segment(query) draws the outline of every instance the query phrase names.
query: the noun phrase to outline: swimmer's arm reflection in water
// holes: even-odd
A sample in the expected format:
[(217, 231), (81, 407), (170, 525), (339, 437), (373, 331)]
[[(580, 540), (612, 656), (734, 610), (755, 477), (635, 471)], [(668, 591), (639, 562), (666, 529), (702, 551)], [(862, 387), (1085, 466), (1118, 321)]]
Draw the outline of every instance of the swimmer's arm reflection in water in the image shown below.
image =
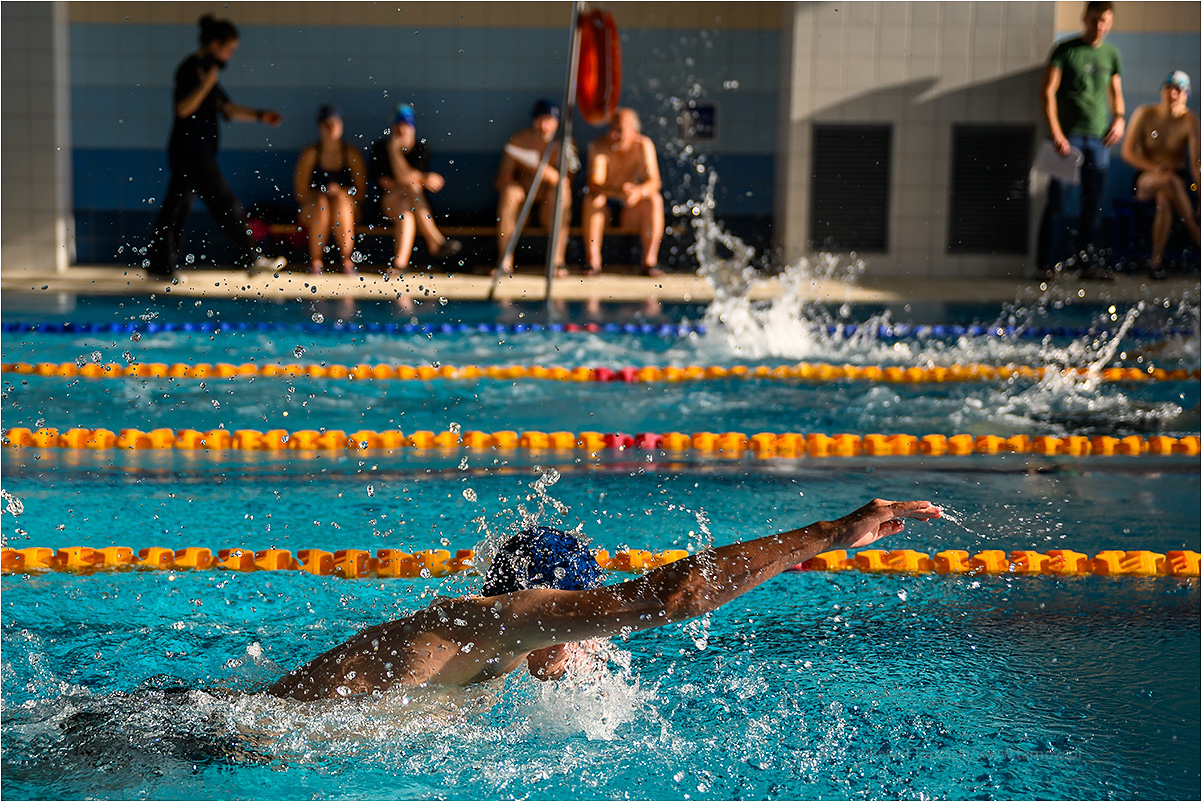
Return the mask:
[(666, 625), (700, 616), (725, 604), (794, 565), (826, 550), (860, 548), (902, 530), (905, 519), (925, 521), (940, 517), (942, 510), (926, 501), (893, 502), (877, 499), (844, 517), (795, 530), (701, 552), (623, 583), (579, 591), (538, 587), (497, 595), (440, 600), (402, 619), (370, 627), (344, 643), (280, 678), (266, 692), (305, 701), (383, 691), (395, 685), (466, 685), (509, 674), (525, 661), (531, 674), (543, 680), (561, 676), (577, 642)]

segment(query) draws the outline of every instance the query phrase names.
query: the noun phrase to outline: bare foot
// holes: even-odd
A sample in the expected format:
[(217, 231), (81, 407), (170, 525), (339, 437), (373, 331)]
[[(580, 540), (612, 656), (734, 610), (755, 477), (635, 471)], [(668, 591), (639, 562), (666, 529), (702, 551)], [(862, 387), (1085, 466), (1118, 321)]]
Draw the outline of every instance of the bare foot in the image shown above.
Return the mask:
[(323, 263), (320, 261), (315, 261), (311, 263), (311, 264), (309, 273), (314, 274), (321, 274), (323, 271)]
[(600, 275), (603, 269), (599, 266), (589, 266), (585, 274), (588, 277), (595, 277)]
[(664, 275), (664, 271), (653, 265), (644, 267), (644, 275), (651, 277), (659, 277)]

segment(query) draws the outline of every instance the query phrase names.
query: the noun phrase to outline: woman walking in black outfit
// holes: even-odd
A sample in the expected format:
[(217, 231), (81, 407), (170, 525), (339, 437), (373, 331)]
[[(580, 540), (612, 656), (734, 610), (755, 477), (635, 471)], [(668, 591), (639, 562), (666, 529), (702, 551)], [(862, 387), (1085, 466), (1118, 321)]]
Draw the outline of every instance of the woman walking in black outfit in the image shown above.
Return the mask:
[(250, 236), (243, 208), (222, 174), (217, 162), (221, 119), (260, 122), (276, 128), (283, 118), (277, 111), (252, 109), (232, 102), (219, 83), (219, 73), (232, 57), (239, 43), (238, 31), (232, 23), (206, 15), (200, 19), (200, 49), (181, 63), (175, 74), (174, 91), (174, 121), (168, 146), (168, 159), (171, 176), (147, 256), (147, 271), (150, 276), (162, 277), (171, 275), (175, 267), (184, 223), (196, 196), (200, 197), (238, 251), (238, 266), (251, 270), (273, 270), (284, 266), (286, 260), (262, 256)]

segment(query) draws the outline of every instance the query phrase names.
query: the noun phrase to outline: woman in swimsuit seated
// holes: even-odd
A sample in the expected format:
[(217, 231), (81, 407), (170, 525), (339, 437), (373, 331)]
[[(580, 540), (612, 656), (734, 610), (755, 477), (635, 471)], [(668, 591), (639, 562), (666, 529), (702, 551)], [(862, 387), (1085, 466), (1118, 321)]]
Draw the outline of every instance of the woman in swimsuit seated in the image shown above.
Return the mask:
[(300, 205), (299, 223), (307, 228), (311, 273), (322, 273), (325, 251), (332, 244), (336, 246), (342, 272), (354, 274), (354, 264), (351, 258), (359, 199), (364, 198), (366, 175), (365, 162), (360, 150), (342, 141), (343, 125), (340, 111), (332, 105), (322, 105), (317, 114), (319, 141), (305, 149), (298, 160), (294, 176), (294, 193)]

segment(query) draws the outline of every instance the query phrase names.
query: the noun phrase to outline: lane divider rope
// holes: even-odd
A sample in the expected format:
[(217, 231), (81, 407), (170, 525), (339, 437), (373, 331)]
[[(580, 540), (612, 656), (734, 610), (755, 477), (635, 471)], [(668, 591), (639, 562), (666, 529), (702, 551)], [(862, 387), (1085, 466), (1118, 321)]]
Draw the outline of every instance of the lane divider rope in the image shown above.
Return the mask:
[[(287, 331), (317, 334), (459, 334), (474, 333), (507, 335), (546, 332), (656, 335), (662, 337), (682, 337), (705, 334), (708, 328), (703, 324), (603, 323), (527, 323), (452, 323), (430, 324), (398, 323), (309, 323), (270, 321), (152, 321), (111, 322), (11, 322), (0, 324), (0, 331), (8, 333), (81, 334), (108, 334), (194, 332), (198, 333)], [(837, 325), (813, 325), (811, 330), (831, 336), (884, 339), (984, 337), (1033, 339), (1056, 338), (1107, 337), (1117, 334), (1117, 329), (1084, 327), (1048, 326), (1018, 327), (1014, 326), (939, 324), (922, 325), (896, 324), (875, 325), (850, 323)], [(1134, 340), (1155, 340), (1173, 337), (1194, 337), (1197, 332), (1186, 328), (1146, 329), (1132, 326), (1125, 335)]]
[[(1039, 379), (1049, 374), (1084, 377), (1091, 375), (1088, 367), (1064, 369), (1023, 365), (956, 364), (945, 366), (895, 366), (812, 363), (778, 366), (656, 366), (608, 368), (509, 365), (503, 366), (420, 366), (381, 364), (325, 364), (135, 363), (131, 364), (75, 362), (51, 363), (0, 363), (0, 373), (51, 377), (118, 378), (177, 378), (302, 377), (320, 379), (429, 381), (439, 379), (533, 379), (584, 382), (641, 383), (737, 379), (824, 381), (850, 380), (895, 383), (934, 383), (1005, 380), (1016, 378)], [(1111, 367), (1098, 370), (1095, 376), (1106, 381), (1142, 382), (1196, 380), (1202, 377), (1202, 370), (1125, 367)]]
[[(63, 548), (31, 547), (22, 549), (0, 548), (0, 573), (39, 573), (48, 571), (90, 573), (103, 570), (142, 569), (161, 570), (302, 571), (317, 575), (350, 578), (428, 578), (475, 571), (475, 551), (436, 549), (410, 553), (395, 549), (379, 549), (373, 557), (370, 551), (350, 549), (331, 551), (300, 549), (294, 558), (291, 551), (278, 549), (254, 550), (242, 548), (219, 549), (215, 554), (207, 548), (144, 548), (135, 553), (130, 547), (69, 547)], [(944, 550), (932, 556), (912, 550), (862, 550), (849, 557), (846, 550), (825, 552), (793, 567), (791, 571), (837, 571), (854, 570), (867, 573), (1008, 575), (1013, 574), (1199, 577), (1199, 552), (1187, 551), (1168, 552), (1105, 550), (1094, 556), (1058, 548), (1047, 552), (987, 550), (971, 555), (965, 550)], [(601, 568), (612, 572), (643, 573), (689, 556), (686, 550), (674, 549), (657, 552), (628, 548), (611, 554), (606, 549), (593, 552)]]
[(302, 455), (346, 450), (411, 449), (444, 450), (464, 448), (510, 451), (584, 451), (594, 455), (632, 450), (701, 453), (733, 458), (751, 455), (759, 457), (954, 456), (1007, 453), (1081, 457), (1092, 456), (1199, 455), (1199, 436), (1193, 435), (1178, 438), (1165, 435), (1112, 437), (1108, 436), (989, 435), (833, 434), (710, 432), (627, 433), (510, 431), (482, 432), (416, 431), (406, 435), (400, 431), (288, 430), (216, 429), (207, 431), (163, 428), (146, 431), (130, 428), (118, 430), (78, 428), (67, 429), (14, 427), (4, 431), (2, 445), (9, 448), (122, 449), (164, 449), (218, 451), (290, 451)]

